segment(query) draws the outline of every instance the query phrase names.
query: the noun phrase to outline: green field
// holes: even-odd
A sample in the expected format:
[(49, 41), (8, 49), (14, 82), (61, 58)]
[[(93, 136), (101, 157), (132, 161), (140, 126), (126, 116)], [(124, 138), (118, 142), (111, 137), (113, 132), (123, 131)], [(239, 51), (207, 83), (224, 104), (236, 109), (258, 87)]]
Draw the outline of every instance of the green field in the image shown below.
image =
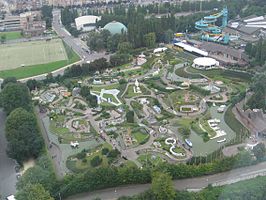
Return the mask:
[(0, 37), (4, 36), (5, 34), (6, 40), (10, 40), (19, 39), (23, 37), (21, 34), (21, 32), (17, 31), (13, 31), (15, 32), (0, 32)]
[[(79, 60), (79, 56), (59, 39), (54, 39), (56, 40), (46, 41), (30, 42), (20, 43), (9, 45), (0, 45), (0, 70), (0, 77), (3, 78), (11, 77), (15, 77), (19, 79), (42, 74), (50, 72), (63, 67), (67, 65), (75, 62)], [(1, 52), (4, 52), (4, 47), (7, 47), (8, 51), (3, 54)], [(25, 67), (21, 67), (21, 64), (25, 64)], [(17, 53), (13, 57), (14, 52), (18, 52)]]
[(141, 132), (142, 131), (136, 131), (138, 132), (134, 132), (132, 133), (133, 137), (137, 140), (138, 144), (143, 144), (148, 140), (149, 136), (149, 134)]
[(29, 66), (42, 64), (54, 62), (58, 61), (67, 60), (67, 54), (62, 41), (63, 40), (57, 39), (49, 41), (41, 41), (27, 42), (10, 44), (6, 44), (0, 45), (0, 70), (6, 70), (18, 68), (22, 66)]

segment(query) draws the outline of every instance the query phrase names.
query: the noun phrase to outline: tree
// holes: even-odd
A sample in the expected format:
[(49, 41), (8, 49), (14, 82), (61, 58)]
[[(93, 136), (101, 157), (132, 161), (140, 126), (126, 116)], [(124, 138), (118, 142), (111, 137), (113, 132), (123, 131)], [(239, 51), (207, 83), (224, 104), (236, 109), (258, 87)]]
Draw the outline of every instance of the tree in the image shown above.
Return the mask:
[(2, 35), (1, 36), (1, 43), (4, 43), (6, 40), (6, 35), (4, 34)]
[(72, 77), (78, 77), (82, 75), (83, 71), (82, 72), (82, 67), (79, 65), (74, 65), (68, 68), (64, 71), (64, 76), (69, 78)]
[(8, 83), (4, 88), (1, 93), (1, 103), (7, 115), (8, 115), (15, 109), (20, 107), (25, 109), (25, 110), (29, 111), (32, 109), (31, 102), (31, 97), (28, 89), (25, 84), (19, 83)]
[(101, 152), (103, 154), (101, 155), (106, 155), (110, 152), (108, 148), (103, 148)]
[(113, 149), (115, 150), (111, 150), (108, 154), (107, 157), (112, 158), (116, 158), (120, 153), (117, 149)]
[(110, 64), (113, 66), (119, 66), (130, 62), (131, 60), (131, 56), (128, 54), (115, 54), (111, 56), (110, 59)]
[(251, 56), (252, 52), (252, 42), (251, 44), (250, 42), (246, 44), (245, 51), (247, 54)]
[(34, 90), (40, 86), (39, 82), (34, 79), (31, 79), (27, 81), (26, 84), (30, 91)]
[(10, 157), (16, 160), (20, 163), (31, 158), (37, 158), (40, 154), (42, 150), (44, 143), (39, 131), (36, 118), (35, 118), (34, 114), (31, 113), (22, 108), (18, 108), (13, 110), (7, 118), (6, 123), (5, 131), (8, 144), (7, 152)]
[(255, 156), (257, 159), (258, 160), (262, 160), (266, 157), (265, 156), (266, 151), (264, 143), (260, 143), (253, 148), (253, 152)]
[(1, 85), (1, 89), (2, 89), (9, 83), (17, 83), (17, 81), (16, 77), (8, 77), (7, 79), (6, 77)]
[(126, 119), (128, 123), (134, 123), (134, 112), (132, 111), (128, 111), (126, 114)]
[[(90, 32), (88, 35), (87, 45), (91, 48), (89, 49), (91, 49), (95, 51), (99, 51), (105, 48), (106, 48), (107, 40), (109, 38), (103, 38), (100, 33), (96, 32)], [(108, 32), (104, 32), (104, 34), (109, 32), (110, 34), (109, 30)]]
[(185, 126), (178, 128), (178, 131), (182, 134), (184, 138), (188, 138), (190, 134), (190, 128)]
[(154, 32), (150, 33), (149, 33), (145, 35), (144, 36), (144, 42), (146, 47), (151, 48), (155, 47), (156, 40), (156, 36)]
[(31, 185), (37, 184), (41, 184), (44, 188), (46, 190), (50, 192), (50, 194), (54, 194), (58, 192), (58, 183), (56, 179), (51, 161), (49, 157), (45, 155), (40, 155), (42, 156), (39, 156), (35, 163), (35, 166), (28, 169), (18, 181), (16, 185), (17, 189), (22, 191), (27, 184), (33, 184)]
[(84, 159), (86, 156), (86, 151), (85, 150), (81, 151), (80, 153), (78, 153), (76, 157), (80, 160)]
[(132, 44), (129, 42), (122, 42), (118, 44), (118, 52), (121, 54), (126, 54), (130, 53), (130, 52), (132, 49)]
[(266, 108), (265, 100), (266, 94), (266, 73), (262, 73), (255, 75), (255, 77), (253, 78), (253, 82), (251, 86), (251, 90), (252, 89), (254, 93), (250, 99), (248, 100), (247, 105), (252, 109), (261, 109), (265, 110)]
[(111, 35), (110, 31), (105, 29), (101, 31), (100, 34), (101, 37), (105, 45), (106, 48), (107, 41), (108, 39)]
[(167, 29), (169, 30), (165, 31), (164, 36), (164, 42), (166, 43), (170, 43), (172, 41), (174, 33), (172, 30), (173, 29)]
[(52, 16), (53, 18), (52, 13), (52, 8), (53, 10), (52, 6), (44, 5), (41, 9), (42, 14), (42, 18), (45, 20), (46, 24), (46, 29), (51, 28), (52, 26)]
[(170, 200), (174, 200), (176, 192), (175, 192), (171, 178), (171, 176), (170, 175), (159, 172), (155, 172), (153, 175), (152, 180), (152, 191), (155, 196), (156, 200), (166, 200), (164, 199)]
[(93, 158), (92, 159), (90, 162), (92, 167), (96, 167), (100, 165), (102, 163), (102, 159), (98, 156), (96, 156)]
[(28, 184), (24, 189), (19, 191), (16, 195), (16, 199), (19, 200), (37, 200), (35, 199), (42, 200), (53, 200), (55, 199), (51, 197), (48, 191), (45, 191), (45, 190), (41, 184), (37, 184), (31, 185), (33, 184)]
[(80, 95), (84, 98), (85, 98), (88, 103), (90, 107), (97, 107), (98, 103), (97, 98), (95, 95), (91, 95), (90, 92), (90, 88), (88, 86), (84, 86), (82, 87), (81, 88)]
[(116, 34), (111, 36), (107, 39), (107, 50), (111, 52), (115, 52), (118, 48), (118, 45), (120, 41), (120, 34)]

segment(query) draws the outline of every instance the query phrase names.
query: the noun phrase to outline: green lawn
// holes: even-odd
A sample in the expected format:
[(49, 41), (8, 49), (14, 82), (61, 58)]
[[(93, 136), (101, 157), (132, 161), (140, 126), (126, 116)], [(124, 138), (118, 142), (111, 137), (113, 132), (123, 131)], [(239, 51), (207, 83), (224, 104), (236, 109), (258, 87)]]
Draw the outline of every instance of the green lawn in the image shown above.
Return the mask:
[(207, 132), (209, 137), (211, 138), (215, 136), (216, 134), (216, 133), (209, 125), (207, 121), (207, 120), (202, 119), (201, 118), (200, 123), (202, 126)]
[(79, 160), (71, 161), (70, 158), (74, 156), (71, 156), (67, 161), (67, 167), (74, 172), (82, 172), (89, 169), (93, 169), (93, 168), (90, 163), (90, 162), (95, 156), (99, 156), (102, 160), (102, 163), (97, 167), (107, 167), (109, 166), (108, 162), (108, 158), (106, 156), (102, 155), (101, 151), (103, 148), (107, 148), (110, 150), (112, 150), (111, 144), (105, 143), (104, 144), (99, 146), (94, 149), (89, 149), (90, 155), (85, 158), (86, 160), (86, 162), (82, 162), (84, 161), (77, 159)]
[(22, 79), (27, 77), (34, 76), (50, 72), (56, 70), (65, 66), (68, 64), (69, 64), (69, 62), (65, 60), (61, 61), (59, 61), (46, 64), (42, 64), (30, 66), (22, 67), (16, 69), (0, 71), (0, 77), (3, 78), (11, 77), (15, 77), (18, 79)]
[(119, 103), (115, 97), (111, 94), (103, 94), (103, 98), (107, 98), (106, 99), (110, 98), (112, 102), (117, 103)]
[(249, 74), (244, 72), (238, 72), (230, 70), (215, 69), (211, 70), (200, 70), (190, 67), (189, 67), (187, 71), (194, 73), (200, 73), (205, 75), (215, 80), (220, 80), (225, 82), (229, 80), (233, 81), (231, 80), (242, 82), (250, 82), (252, 77), (253, 76)]
[(94, 85), (94, 87), (93, 85), (91, 91), (94, 91), (101, 92), (102, 89), (108, 90), (113, 89), (118, 89), (119, 88), (119, 84), (115, 83), (115, 84), (104, 85), (98, 86)]
[[(82, 137), (77, 137), (67, 128), (63, 127), (63, 126), (65, 123), (65, 116), (61, 115), (58, 115), (57, 117), (50, 121), (50, 123), (49, 130), (54, 134), (62, 139), (61, 143), (68, 143), (71, 141), (84, 141), (88, 140), (88, 137), (93, 136), (95, 136), (97, 133), (95, 129), (90, 125), (90, 129), (89, 132), (84, 132), (80, 133), (80, 136)], [(83, 119), (80, 120), (80, 124), (89, 125), (87, 121)]]
[(188, 73), (184, 70), (185, 68), (186, 67), (183, 67), (176, 69), (175, 72), (176, 75), (182, 77), (187, 78), (194, 79), (203, 78), (198, 74), (190, 74)]
[(177, 119), (179, 120), (175, 123), (177, 124), (172, 124), (175, 126), (179, 126), (189, 128), (190, 127), (192, 122), (193, 122), (193, 119), (189, 118), (180, 118), (182, 119)]
[(130, 103), (134, 111), (137, 115), (139, 118), (143, 118), (144, 117), (143, 112), (143, 105), (136, 101), (131, 101), (131, 103)]
[(1, 38), (4, 34), (6, 36), (6, 40), (10, 40), (19, 39), (23, 37), (24, 36), (22, 36), (20, 31), (15, 31), (13, 32), (0, 32), (0, 36)]
[(56, 126), (56, 123), (60, 123), (60, 124), (64, 123), (65, 117), (61, 115), (60, 115), (55, 118), (57, 119), (52, 120), (50, 123), (50, 128), (51, 132), (53, 132), (55, 134), (60, 135), (69, 133), (69, 129), (67, 128)]
[(161, 158), (162, 157), (156, 156), (152, 156), (151, 154), (147, 153), (148, 154), (143, 154), (138, 157), (137, 160), (145, 167), (151, 167), (159, 165), (163, 163), (164, 162), (166, 161)]
[(149, 134), (147, 133), (143, 133), (140, 131), (136, 131), (138, 132), (133, 132), (132, 134), (135, 139), (137, 140), (138, 144), (142, 144), (146, 142), (148, 140), (149, 136)]
[(176, 153), (185, 153), (185, 150), (183, 148), (179, 147), (176, 147), (172, 150)]
[(148, 79), (143, 82), (149, 86), (149, 88), (153, 88), (159, 91), (160, 92), (165, 93), (163, 92), (170, 93), (172, 91), (176, 90), (177, 89), (172, 90), (168, 90), (166, 89), (167, 85), (159, 78), (157, 77), (155, 77)]
[(128, 89), (125, 94), (125, 97), (128, 98), (129, 98), (142, 95), (150, 95), (150, 91), (148, 91), (145, 87), (141, 85), (140, 87), (141, 93), (134, 93), (134, 89), (133, 89), (135, 85), (130, 85), (128, 88)]
[[(187, 91), (188, 90), (180, 90), (173, 92), (169, 94), (164, 96), (165, 101), (169, 106), (173, 106), (175, 110), (179, 111), (180, 110), (180, 106), (185, 105), (197, 105), (200, 99), (195, 94), (195, 93)], [(185, 101), (185, 97), (187, 94), (187, 101)], [(187, 109), (183, 109), (184, 111)], [(186, 110), (189, 111), (189, 109)]]

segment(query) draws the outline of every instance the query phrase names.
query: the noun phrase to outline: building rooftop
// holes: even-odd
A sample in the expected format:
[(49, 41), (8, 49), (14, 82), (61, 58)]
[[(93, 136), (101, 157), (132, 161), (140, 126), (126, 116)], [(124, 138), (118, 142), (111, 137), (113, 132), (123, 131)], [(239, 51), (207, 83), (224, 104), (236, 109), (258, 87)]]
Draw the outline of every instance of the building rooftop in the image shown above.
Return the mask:
[(88, 15), (86, 16), (82, 16), (75, 19), (76, 26), (79, 27), (77, 26), (82, 26), (86, 24), (94, 24), (99, 20), (101, 20), (101, 17), (100, 16)]
[(111, 34), (115, 35), (113, 34), (120, 34), (124, 32), (127, 32), (127, 27), (123, 24), (119, 22), (114, 21), (112, 22), (111, 22), (105, 25), (103, 29), (108, 30)]
[(201, 48), (209, 52), (220, 52), (228, 54), (234, 57), (239, 59), (243, 59), (244, 58), (243, 54), (245, 53), (241, 50), (235, 49), (231, 47), (227, 46), (214, 43), (208, 42), (203, 42), (201, 46)]
[(248, 27), (244, 25), (240, 25), (238, 29), (240, 32), (250, 35), (254, 34), (256, 32), (262, 28), (256, 27)]
[(203, 67), (211, 66), (215, 66), (220, 64), (214, 59), (209, 57), (197, 57), (199, 58), (195, 58), (193, 62), (195, 64), (199, 66), (205, 66)]

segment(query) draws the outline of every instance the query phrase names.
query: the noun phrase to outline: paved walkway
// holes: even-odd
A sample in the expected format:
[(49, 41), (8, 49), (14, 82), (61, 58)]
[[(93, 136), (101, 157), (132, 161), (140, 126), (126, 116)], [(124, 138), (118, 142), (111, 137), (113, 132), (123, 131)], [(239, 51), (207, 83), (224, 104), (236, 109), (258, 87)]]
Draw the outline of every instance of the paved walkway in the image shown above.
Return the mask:
[(15, 186), (17, 181), (16, 177), (16, 173), (14, 168), (15, 166), (15, 162), (7, 156), (6, 152), (7, 146), (7, 141), (6, 141), (4, 128), (6, 117), (4, 112), (1, 108), (0, 113), (0, 194), (4, 197), (16, 193), (16, 188)]

